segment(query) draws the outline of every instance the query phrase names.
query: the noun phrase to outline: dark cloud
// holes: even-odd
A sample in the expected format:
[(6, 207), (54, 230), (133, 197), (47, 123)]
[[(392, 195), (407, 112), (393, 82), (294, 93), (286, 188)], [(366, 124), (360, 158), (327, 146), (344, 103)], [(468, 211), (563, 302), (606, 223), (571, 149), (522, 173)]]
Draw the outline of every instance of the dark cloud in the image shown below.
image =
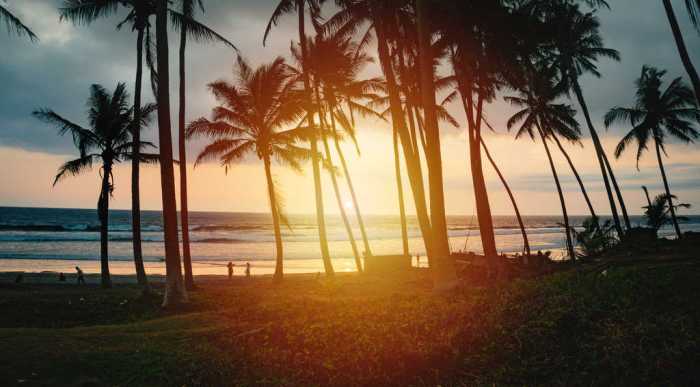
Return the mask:
[[(135, 61), (135, 34), (128, 29), (115, 30), (119, 17), (100, 21), (90, 26), (75, 27), (67, 23), (58, 23), (57, 7), (61, 5), (61, 0), (15, 0), (9, 4), (42, 38), (38, 45), (0, 32), (0, 45), (7, 54), (0, 57), (0, 144), (64, 154), (72, 149), (69, 138), (57, 139), (52, 130), (31, 118), (30, 113), (35, 108), (48, 106), (78, 122), (83, 122), (85, 101), (89, 84), (100, 83), (111, 89), (119, 81), (126, 81), (132, 90)], [(583, 88), (598, 130), (603, 132), (601, 117), (613, 105), (629, 105), (633, 97), (633, 83), (644, 63), (668, 69), (668, 78), (686, 75), (680, 62), (662, 5), (660, 1), (614, 0), (611, 11), (603, 10), (599, 12), (606, 44), (619, 50), (622, 56), (622, 62), (602, 61), (599, 66), (604, 78), (583, 77)], [(290, 42), (296, 38), (296, 20), (289, 15), (274, 29), (267, 47), (262, 47), (262, 37), (267, 20), (277, 1), (272, 0), (207, 0), (207, 14), (199, 18), (235, 43), (244, 55), (254, 63), (287, 54)], [(188, 77), (187, 84), (189, 99), (188, 120), (206, 114), (214, 102), (206, 89), (206, 84), (214, 79), (230, 77), (234, 53), (222, 45), (200, 45), (193, 43), (188, 46)], [(682, 1), (676, 0), (674, 5), (690, 51), (696, 64), (700, 65), (700, 43), (700, 36), (691, 26)], [(501, 101), (488, 108), (490, 121), (498, 128), (504, 127), (507, 108)], [(177, 37), (171, 34), (171, 63), (176, 63)], [(456, 117), (462, 118), (461, 109), (457, 105), (451, 109)], [(147, 80), (144, 84), (146, 100), (151, 98)], [(611, 132), (618, 136), (625, 128), (612, 128)], [(175, 91), (177, 80), (172, 78), (172, 86)]]

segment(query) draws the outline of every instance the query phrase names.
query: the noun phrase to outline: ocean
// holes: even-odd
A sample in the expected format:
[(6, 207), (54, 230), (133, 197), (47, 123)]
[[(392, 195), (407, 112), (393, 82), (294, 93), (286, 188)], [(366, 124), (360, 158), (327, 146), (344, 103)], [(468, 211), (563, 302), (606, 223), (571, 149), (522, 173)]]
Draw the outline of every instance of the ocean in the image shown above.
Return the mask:
[[(99, 224), (95, 210), (78, 209), (0, 207), (0, 271), (55, 271), (72, 272), (78, 265), (86, 272), (99, 272)], [(254, 274), (270, 274), (274, 267), (275, 250), (271, 219), (268, 214), (250, 213), (190, 212), (191, 250), (195, 274), (226, 274), (226, 262), (232, 261), (238, 267), (250, 262)], [(282, 228), (286, 272), (323, 272), (314, 215), (289, 215), (290, 228)], [(127, 210), (111, 210), (109, 255), (111, 271), (116, 274), (133, 274), (131, 232), (131, 213)], [(565, 241), (560, 217), (552, 216), (524, 216), (532, 251), (552, 251), (554, 256), (561, 256)], [(365, 215), (364, 219), (372, 252), (377, 255), (398, 253), (402, 249), (399, 216)], [(142, 211), (143, 254), (148, 274), (165, 273), (161, 212), (157, 211)], [(448, 216), (448, 233), (452, 251), (467, 251), (482, 252), (477, 219), (471, 216)], [(355, 271), (352, 251), (341, 218), (331, 214), (327, 219), (328, 240), (334, 266), (337, 271)], [(522, 252), (522, 240), (516, 218), (512, 216), (494, 216), (497, 248), (502, 253)], [(415, 217), (408, 217), (409, 243), (411, 254), (426, 256)], [(700, 231), (700, 216), (690, 216), (688, 221), (681, 226), (684, 231)], [(353, 216), (354, 233), (358, 247), (362, 252), (362, 242), (356, 220)], [(580, 225), (585, 216), (571, 216), (573, 225)], [(673, 237), (672, 228), (663, 228), (659, 235)], [(639, 225), (643, 218), (636, 216), (630, 220)], [(236, 274), (241, 274), (243, 269), (236, 269)]]

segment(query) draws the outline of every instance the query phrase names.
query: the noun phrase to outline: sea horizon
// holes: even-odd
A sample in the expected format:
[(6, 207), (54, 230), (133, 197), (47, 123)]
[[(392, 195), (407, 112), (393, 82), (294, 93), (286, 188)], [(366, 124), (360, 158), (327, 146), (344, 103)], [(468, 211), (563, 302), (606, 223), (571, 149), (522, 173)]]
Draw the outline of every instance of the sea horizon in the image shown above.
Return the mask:
[[(0, 208), (0, 271), (71, 271), (77, 265), (89, 272), (99, 272), (99, 221), (94, 209), (36, 207), (4, 207)], [(251, 263), (255, 273), (268, 274), (274, 270), (275, 245), (270, 214), (249, 212), (190, 211), (190, 232), (192, 259), (195, 274), (210, 274), (223, 273), (222, 266), (229, 262), (239, 265)], [(285, 270), (292, 272), (313, 272), (322, 271), (315, 218), (314, 214), (290, 214), (289, 218), (290, 226), (282, 229)], [(131, 210), (110, 209), (109, 251), (110, 267), (115, 273), (129, 274), (134, 272), (132, 251)], [(523, 219), (532, 251), (550, 251), (553, 257), (558, 258), (564, 255), (565, 239), (561, 216), (525, 215)], [(376, 255), (395, 254), (401, 251), (400, 219), (398, 215), (383, 215), (363, 214), (372, 253)], [(144, 259), (149, 273), (164, 273), (164, 248), (161, 211), (145, 210), (142, 214), (142, 238)], [(481, 243), (477, 218), (470, 215), (447, 215), (447, 225), (451, 251), (481, 253)], [(327, 227), (329, 246), (334, 264), (341, 271), (355, 271), (352, 249), (340, 216), (335, 214), (327, 214)], [(515, 216), (493, 216), (498, 253), (515, 254), (523, 251), (521, 231)], [(416, 217), (411, 215), (407, 217), (410, 256), (426, 256)], [(700, 216), (693, 215), (682, 225), (683, 231), (700, 231)], [(356, 243), (362, 252), (362, 242), (357, 222), (353, 215), (351, 219)], [(569, 218), (573, 227), (579, 227), (588, 216), (574, 215)], [(673, 231), (669, 226), (660, 230), (660, 236), (673, 237)], [(643, 223), (642, 217), (635, 215), (630, 218), (635, 226)]]

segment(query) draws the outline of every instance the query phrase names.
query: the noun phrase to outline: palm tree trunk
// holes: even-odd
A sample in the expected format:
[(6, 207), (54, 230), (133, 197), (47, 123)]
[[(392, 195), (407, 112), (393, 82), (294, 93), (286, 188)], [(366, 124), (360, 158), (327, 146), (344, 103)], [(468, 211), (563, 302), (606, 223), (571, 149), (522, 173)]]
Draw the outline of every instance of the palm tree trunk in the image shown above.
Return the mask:
[(190, 247), (188, 205), (187, 184), (186, 142), (185, 137), (186, 91), (185, 52), (186, 52), (187, 34), (185, 26), (181, 26), (180, 31), (179, 66), (179, 131), (178, 135), (179, 139), (179, 154), (180, 162), (179, 166), (180, 178), (180, 219), (182, 238), (182, 243), (185, 287), (189, 290), (194, 289), (194, 283), (191, 256)]
[(433, 260), (435, 256), (432, 244), (432, 227), (426, 204), (425, 191), (419, 157), (414, 154), (410, 136), (407, 130), (395, 75), (391, 66), (392, 61), (389, 55), (385, 33), (378, 17), (374, 15), (374, 26), (377, 34), (378, 48), (378, 54), (383, 73), (387, 82), (387, 90), (389, 95), (390, 109), (393, 124), (398, 133), (404, 154), (410, 186), (412, 190), (417, 217), (427, 254), (429, 266), (433, 267)]
[(692, 83), (698, 104), (700, 104), (700, 78), (691, 60), (688, 52), (681, 32), (670, 0), (663, 0), (663, 4), (671, 27), (678, 51), (685, 69)]
[(646, 186), (642, 186), (643, 192), (644, 190), (645, 195), (648, 205), (649, 209), (652, 205), (652, 204), (648, 190)]
[(160, 162), (164, 236), (166, 271), (166, 281), (163, 307), (172, 307), (187, 301), (187, 292), (183, 285), (178, 239), (178, 229), (173, 159), (169, 89), (169, 80), (167, 0), (157, 0), (156, 20), (158, 87), (158, 118)]
[(597, 219), (597, 216), (595, 212), (588, 194), (581, 177), (580, 176), (571, 159), (563, 146), (557, 136), (552, 136), (555, 142), (567, 161), (579, 185), (587, 205), (590, 213), (593, 218)]
[(678, 239), (682, 239), (682, 234), (680, 229), (676, 215), (674, 206), (665, 170), (662, 159), (660, 147), (658, 141), (654, 138), (657, 157), (667, 197), (668, 203), (673, 225), (678, 238)]
[(132, 164), (132, 241), (134, 261), (138, 284), (148, 290), (148, 282), (144, 266), (142, 254), (141, 235), (140, 202), (140, 133), (142, 76), (143, 70), (143, 51), (144, 27), (138, 28), (137, 45), (137, 59), (136, 76), (134, 98), (134, 118), (135, 126), (132, 135), (132, 139), (134, 146), (132, 150), (133, 155)]
[(564, 198), (563, 193), (561, 186), (551, 154), (545, 137), (539, 125), (537, 125), (538, 131), (543, 144), (545, 148), (548, 159), (553, 176), (557, 189), (562, 209), (562, 212), (564, 220), (567, 247), (568, 253), (572, 261), (575, 261), (575, 255), (572, 242), (568, 215)]
[[(460, 97), (467, 117), (468, 125), (467, 135), (468, 139), (468, 146), (470, 157), (470, 167), (475, 198), (477, 217), (479, 226), (483, 252), (485, 256), (493, 259), (496, 265), (497, 252), (495, 240), (495, 236), (490, 205), (483, 172), (481, 153), (480, 119), (474, 119), (472, 108), (473, 102), (470, 92), (462, 92), (466, 89), (464, 84), (460, 84)], [(480, 101), (477, 105), (477, 115), (481, 116), (482, 102), (480, 97)]]
[(275, 238), (276, 254), (275, 270), (273, 278), (277, 281), (281, 280), (283, 277), (283, 247), (280, 226), (280, 219), (279, 210), (274, 187), (274, 182), (271, 173), (271, 163), (268, 155), (263, 158), (268, 189), (268, 193), (270, 200), (271, 211), (273, 224), (273, 229)]
[(350, 174), (338, 139), (335, 119), (333, 114), (330, 114), (331, 122), (334, 136), (333, 137), (335, 148), (339, 156), (343, 170), (350, 193), (353, 205), (358, 222), (365, 250), (365, 254), (371, 256), (372, 254), (367, 235), (363, 219)]
[[(320, 172), (316, 133), (310, 129), (310, 145), (314, 184), (315, 191), (316, 213), (317, 223), (319, 236), (320, 248), (326, 276), (334, 276), (334, 271), (330, 257), (327, 238), (323, 200), (323, 195)], [(305, 21), (304, 0), (297, 0), (299, 37), (302, 56), (302, 73), (305, 91), (307, 99), (308, 109), (307, 119), (309, 128), (313, 128), (314, 125), (313, 120), (314, 113), (312, 97), (312, 93), (308, 71), (305, 67), (307, 62), (307, 51), (305, 29)]]
[(615, 228), (618, 235), (620, 238), (624, 235), (617, 210), (617, 208), (608, 177), (607, 169), (604, 161), (602, 155), (604, 151), (603, 149), (596, 131), (593, 126), (587, 106), (577, 79), (574, 79), (573, 87), (580, 105), (590, 132), (595, 149), (609, 202)]
[(100, 253), (101, 275), (101, 286), (104, 288), (111, 288), (112, 286), (109, 268), (108, 248), (109, 238), (108, 232), (109, 222), (109, 206), (110, 184), (111, 166), (106, 162), (103, 169), (103, 175), (102, 180), (100, 197), (98, 201), (98, 215), (100, 222)]
[(393, 142), (394, 160), (395, 172), (398, 195), (402, 241), (402, 251), (404, 256), (409, 256), (409, 249), (407, 227), (407, 222), (405, 210), (403, 189), (400, 164), (398, 141), (398, 135), (395, 128), (393, 131)]
[(528, 258), (531, 254), (531, 252), (528, 238), (525, 226), (520, 213), (519, 208), (517, 204), (513, 194), (507, 182), (491, 155), (482, 137), (481, 140), (481, 145), (487, 157), (498, 176), (504, 186), (513, 206), (523, 239), (524, 250)]
[[(341, 216), (352, 250), (358, 272), (362, 272), (362, 264), (358, 249), (356, 244), (351, 225), (348, 219), (337, 181), (336, 173), (333, 167), (332, 158), (326, 135), (327, 131), (327, 125), (324, 112), (320, 109), (319, 114), (322, 132), (321, 137), (326, 157), (326, 161), (330, 169), (329, 172), (337, 203)], [(317, 86), (315, 89), (317, 101), (321, 101)]]
[(626, 208), (625, 202), (622, 196), (621, 190), (619, 186), (611, 165), (607, 156), (604, 151), (602, 155), (604, 161), (612, 183), (615, 190), (619, 205), (623, 216), (623, 220), (625, 224), (626, 229), (628, 230), (632, 229), (631, 224)]
[(445, 204), (439, 128), (436, 109), (433, 62), (433, 55), (431, 47), (431, 32), (427, 24), (427, 5), (424, 0), (416, 0), (419, 53), (419, 74), (425, 122), (427, 151), (426, 158), (428, 168), (430, 217), (432, 228), (434, 253), (445, 269), (437, 271), (446, 276), (442, 281), (455, 281), (456, 275), (450, 253), (445, 210)]

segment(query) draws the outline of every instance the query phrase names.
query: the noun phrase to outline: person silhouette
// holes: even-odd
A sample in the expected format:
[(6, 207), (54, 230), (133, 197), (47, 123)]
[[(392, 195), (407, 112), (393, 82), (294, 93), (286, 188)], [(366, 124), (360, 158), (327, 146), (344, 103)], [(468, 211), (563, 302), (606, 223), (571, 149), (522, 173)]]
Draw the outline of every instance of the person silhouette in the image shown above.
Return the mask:
[(250, 278), (251, 274), (251, 266), (249, 262), (246, 262), (246, 266), (245, 273), (246, 277)]
[(77, 272), (77, 284), (86, 284), (84, 277), (83, 271), (77, 266), (75, 268)]
[(233, 263), (229, 261), (227, 265), (228, 271), (228, 276), (229, 280), (231, 280), (233, 276), (234, 272), (234, 265)]

